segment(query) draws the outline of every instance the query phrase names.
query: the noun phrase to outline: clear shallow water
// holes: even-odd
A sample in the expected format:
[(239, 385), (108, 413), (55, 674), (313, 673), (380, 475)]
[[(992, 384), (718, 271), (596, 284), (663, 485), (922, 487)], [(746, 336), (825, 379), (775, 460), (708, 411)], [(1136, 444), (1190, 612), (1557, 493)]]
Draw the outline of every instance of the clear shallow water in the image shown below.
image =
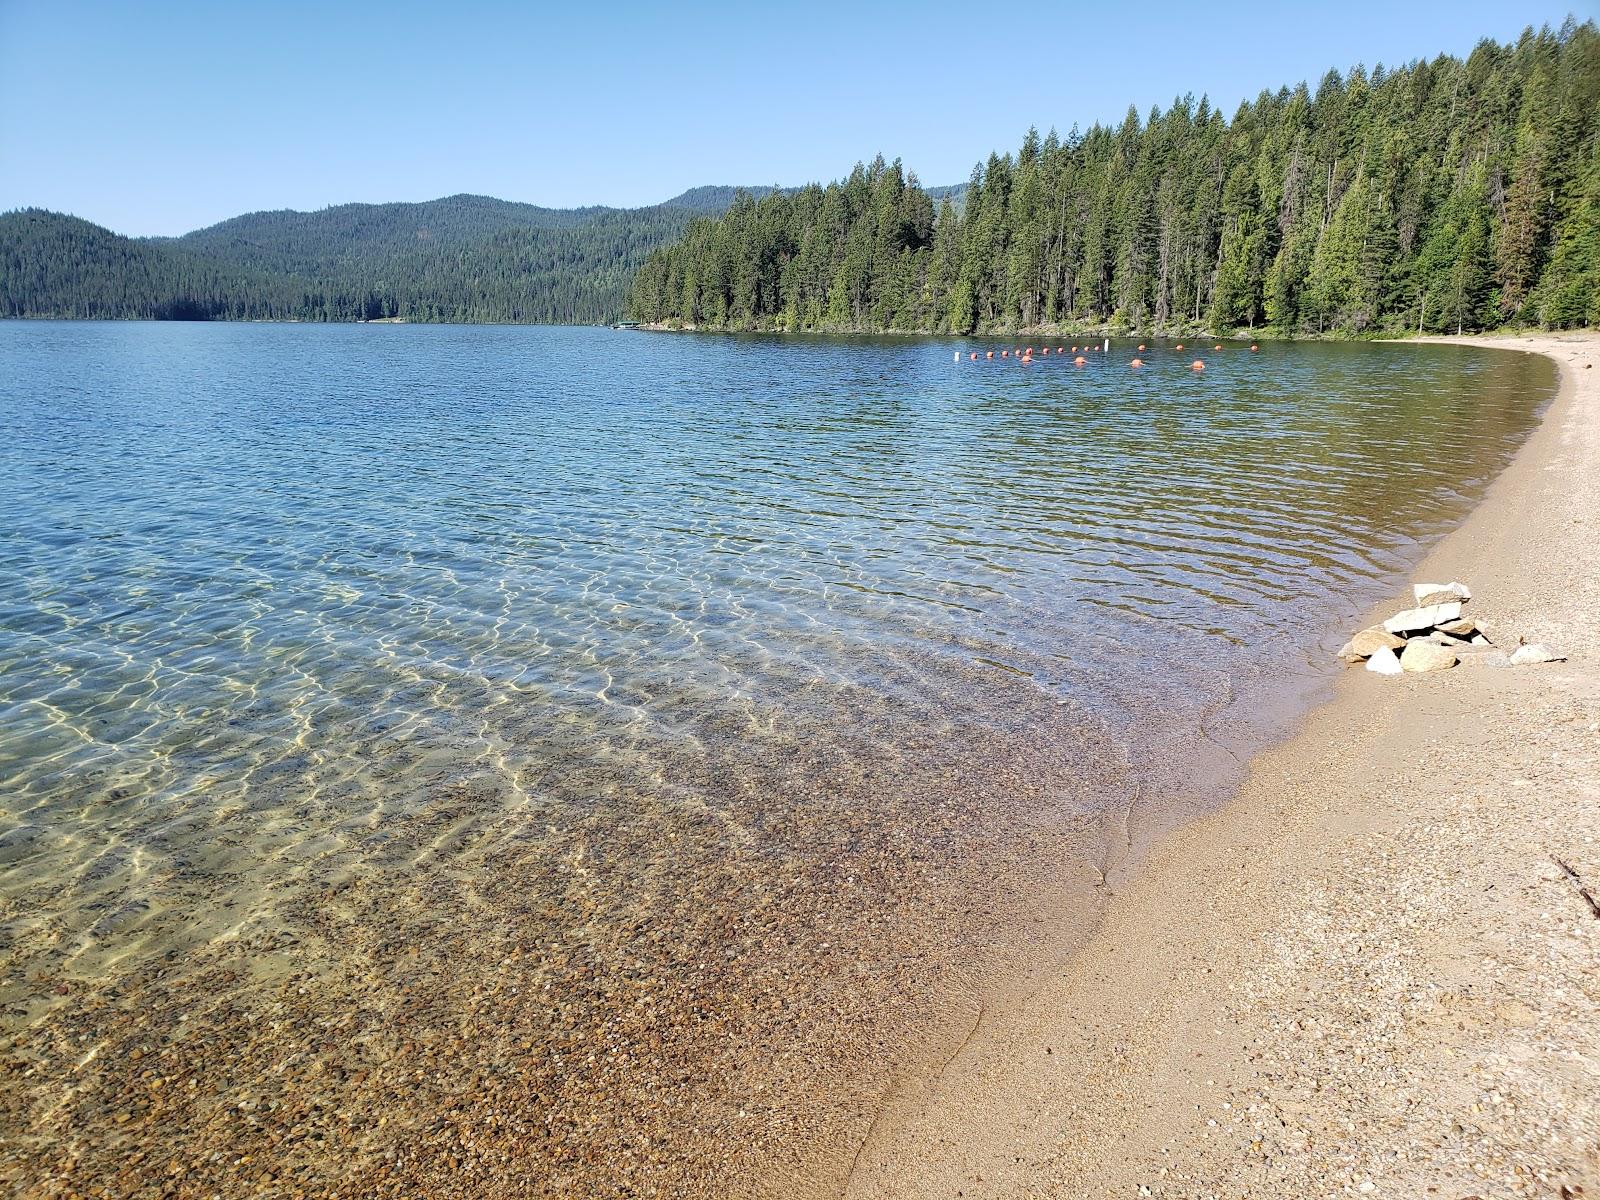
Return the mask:
[(271, 1147), (283, 1180), (405, 1181), (542, 1194), (693, 1189), (847, 1140), (948, 989), (979, 991), (985, 970), (1022, 962), (1089, 915), (1097, 873), (1146, 833), (1216, 801), (1247, 752), (1282, 728), (1328, 671), (1342, 628), (1462, 512), (1531, 426), (1555, 379), (1544, 360), (1437, 346), (1281, 345), (1208, 351), (1203, 375), (1161, 345), (1132, 373), (1128, 343), (1086, 365), (951, 362), (959, 342), (687, 337), (531, 328), (0, 324), (0, 944), (0, 1011), (33, 1083), (0, 1102), (17, 1177), (45, 1179), (70, 1145), (74, 1183), (124, 1170), (211, 1187), (243, 1167), (206, 1157), (217, 1144)]

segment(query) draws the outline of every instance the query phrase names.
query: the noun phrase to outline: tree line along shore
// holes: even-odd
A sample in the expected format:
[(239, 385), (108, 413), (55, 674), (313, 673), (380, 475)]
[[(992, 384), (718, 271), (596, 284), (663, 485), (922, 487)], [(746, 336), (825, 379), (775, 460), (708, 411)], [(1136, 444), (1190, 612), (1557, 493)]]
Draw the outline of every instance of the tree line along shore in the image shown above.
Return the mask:
[(963, 186), (929, 189), (882, 156), (835, 183), (791, 189), (698, 188), (650, 208), (553, 210), (470, 195), (413, 204), (343, 205), (313, 213), (253, 213), (177, 238), (127, 238), (77, 218), (30, 208), (0, 215), (0, 317), (593, 324), (629, 317), (650, 327), (844, 332), (1185, 334), (1249, 329), (1253, 336), (1370, 336), (1522, 326), (1563, 328), (1600, 323), (1600, 32), (1571, 18), (1558, 30), (1529, 30), (1510, 45), (1484, 40), (1464, 59), (1444, 55), (1395, 69), (1331, 71), (1316, 85), (1265, 91), (1227, 118), (1206, 101), (1183, 96), (1166, 109), (1061, 137), (1030, 131), (1017, 154), (991, 155)]
[(858, 165), (844, 181), (761, 197), (739, 196), (721, 217), (694, 222), (681, 240), (648, 256), (633, 282), (629, 315), (653, 326), (813, 331), (1005, 332), (1060, 328), (1124, 331), (1257, 330), (1293, 336), (1475, 330), (1515, 325), (1567, 328), (1600, 322), (1600, 37), (1592, 20), (1528, 32), (1511, 45), (1484, 40), (1464, 59), (1445, 55), (1392, 70), (1329, 72), (1318, 84), (1263, 92), (1228, 119), (1204, 100), (1180, 97), (1168, 109), (1060, 137), (1030, 131), (1016, 154), (994, 155), (975, 169), (959, 203), (947, 195), (939, 209), (899, 161)]

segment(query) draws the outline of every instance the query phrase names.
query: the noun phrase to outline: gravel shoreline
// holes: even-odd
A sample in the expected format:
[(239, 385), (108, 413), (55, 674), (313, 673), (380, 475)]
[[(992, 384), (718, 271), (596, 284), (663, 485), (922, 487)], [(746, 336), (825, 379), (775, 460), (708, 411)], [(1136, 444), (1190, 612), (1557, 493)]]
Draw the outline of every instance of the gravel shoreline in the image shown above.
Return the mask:
[[(1600, 896), (1600, 612), (1600, 335), (1438, 339), (1548, 355), (1562, 367), (1561, 390), (1541, 425), (1469, 519), (1431, 552), (1414, 578), (1464, 579), (1474, 590), (1473, 616), (1567, 652), (1570, 661), (1512, 670), (1469, 668), (1389, 679), (1352, 669), (1291, 741), (1259, 757), (1235, 802), (1164, 840), (1131, 879), (1115, 880), (1105, 923), (1069, 968), (1021, 1002), (984, 1020), (939, 1076), (901, 1094), (876, 1124), (844, 1193), (850, 1197), (1225, 1196), (1578, 1196), (1600, 1192), (1600, 924), (1579, 888)], [(1399, 594), (1374, 619), (1410, 602)]]

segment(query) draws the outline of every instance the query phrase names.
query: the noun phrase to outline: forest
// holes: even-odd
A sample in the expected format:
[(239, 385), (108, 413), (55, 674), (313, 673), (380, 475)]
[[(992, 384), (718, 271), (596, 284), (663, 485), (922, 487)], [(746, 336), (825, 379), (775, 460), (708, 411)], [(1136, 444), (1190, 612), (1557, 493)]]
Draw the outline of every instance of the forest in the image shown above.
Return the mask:
[(758, 198), (739, 194), (722, 216), (695, 221), (682, 239), (647, 256), (634, 281), (628, 307), (640, 321), (676, 327), (788, 330), (990, 332), (1067, 328), (1160, 332), (1257, 330), (1291, 336), (1473, 330), (1513, 325), (1561, 328), (1600, 323), (1600, 40), (1594, 23), (1569, 20), (1559, 31), (1529, 29), (1512, 45), (1484, 40), (1464, 59), (1444, 55), (1393, 69), (1330, 71), (1317, 83), (1264, 91), (1229, 117), (1189, 95), (1143, 118), (1131, 108), (1121, 124), (1041, 137), (1031, 129), (1015, 154), (993, 155), (974, 169), (964, 193), (935, 202), (898, 160), (859, 165), (842, 181)]
[(466, 194), (418, 204), (349, 204), (314, 212), (253, 212), (177, 238), (128, 238), (67, 215), (29, 208), (0, 215), (0, 317), (596, 323), (624, 316), (671, 327), (837, 331), (1007, 332), (1028, 329), (1342, 335), (1600, 324), (1600, 37), (1592, 20), (1528, 32), (1511, 44), (1482, 41), (1465, 60), (1445, 55), (1400, 67), (1330, 71), (1314, 86), (1281, 87), (1242, 104), (1230, 118), (1192, 95), (1115, 125), (1025, 137), (1016, 153), (992, 154), (959, 186), (924, 189), (899, 161), (859, 164), (843, 181), (789, 189), (696, 188), (655, 207), (555, 210)]
[(349, 204), (309, 213), (286, 211), (247, 214), (177, 238), (127, 238), (75, 217), (31, 208), (0, 215), (0, 316), (132, 319), (348, 321), (397, 318), (409, 321), (579, 323), (613, 321), (620, 315), (634, 271), (651, 251), (677, 238), (696, 217), (720, 212), (741, 188), (695, 188), (660, 205), (637, 209), (592, 208), (560, 210), (467, 195), (416, 204)]

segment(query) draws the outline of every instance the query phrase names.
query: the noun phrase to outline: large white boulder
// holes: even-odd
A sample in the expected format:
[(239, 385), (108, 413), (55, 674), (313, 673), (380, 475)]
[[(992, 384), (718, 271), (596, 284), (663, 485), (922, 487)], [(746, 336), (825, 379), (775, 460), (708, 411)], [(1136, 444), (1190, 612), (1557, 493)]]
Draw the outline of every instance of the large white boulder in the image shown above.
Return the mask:
[(1400, 659), (1392, 649), (1386, 647), (1376, 650), (1366, 661), (1366, 670), (1385, 675), (1399, 675), (1403, 670)]
[(1383, 628), (1392, 633), (1402, 633), (1429, 630), (1440, 625), (1457, 621), (1461, 618), (1461, 602), (1449, 602), (1404, 610), (1383, 622)]
[(1413, 586), (1414, 604), (1418, 607), (1424, 607), (1451, 602), (1464, 603), (1471, 599), (1471, 593), (1467, 586), (1457, 581), (1444, 584), (1417, 584)]

